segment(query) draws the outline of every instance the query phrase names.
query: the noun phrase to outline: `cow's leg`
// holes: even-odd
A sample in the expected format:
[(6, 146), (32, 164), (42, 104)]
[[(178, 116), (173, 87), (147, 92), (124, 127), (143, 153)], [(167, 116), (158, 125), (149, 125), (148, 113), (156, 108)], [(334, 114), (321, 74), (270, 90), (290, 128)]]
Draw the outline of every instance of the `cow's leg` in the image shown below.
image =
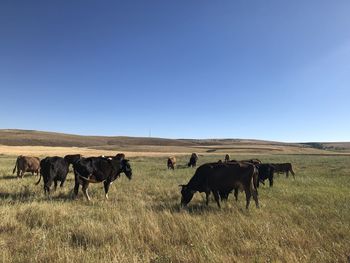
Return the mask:
[(88, 194), (88, 189), (89, 183), (88, 181), (84, 181), (83, 184), (83, 185), (82, 189), (83, 193), (89, 202), (91, 200)]
[(109, 187), (111, 183), (108, 181), (104, 181), (104, 186), (105, 194), (105, 198), (108, 199), (108, 193)]
[(60, 184), (60, 187), (63, 187), (64, 185), (65, 180), (62, 180)]
[(74, 193), (74, 198), (76, 198), (78, 194), (79, 186), (79, 182), (76, 178), (75, 182), (74, 191), (73, 189)]
[(295, 179), (295, 174), (293, 170), (291, 169), (290, 171), (293, 176), (293, 179)]
[(287, 170), (286, 172), (286, 176), (288, 179), (289, 175), (289, 170)]
[(20, 171), (21, 170), (17, 169), (17, 178), (20, 177)]
[(210, 191), (207, 191), (205, 192), (206, 196), (206, 204), (208, 207), (209, 203)]
[(253, 197), (254, 200), (257, 208), (259, 208), (258, 195), (258, 193), (256, 189), (252, 191), (254, 192), (252, 193)]
[(215, 200), (216, 201), (219, 208), (221, 208), (220, 201), (220, 199), (218, 191), (213, 191), (213, 193)]
[(234, 189), (234, 194), (236, 202), (238, 201), (238, 193), (239, 189), (237, 188)]
[(249, 207), (249, 205), (251, 197), (251, 193), (250, 189), (245, 189), (246, 199), (246, 209), (250, 208)]
[(273, 185), (273, 177), (270, 177), (269, 180), (269, 186), (272, 187)]
[(54, 191), (58, 190), (57, 189), (57, 187), (58, 183), (56, 178), (54, 181)]

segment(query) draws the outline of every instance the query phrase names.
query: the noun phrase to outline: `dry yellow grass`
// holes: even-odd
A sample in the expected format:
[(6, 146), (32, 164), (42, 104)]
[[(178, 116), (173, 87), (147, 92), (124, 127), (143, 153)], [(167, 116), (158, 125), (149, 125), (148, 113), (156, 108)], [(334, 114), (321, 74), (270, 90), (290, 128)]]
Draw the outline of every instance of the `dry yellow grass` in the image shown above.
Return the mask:
[(258, 154), (326, 154), (335, 155), (339, 153), (310, 148), (306, 148), (290, 146), (282, 146), (260, 145), (253, 146), (250, 144), (243, 144), (239, 146), (235, 145), (217, 145), (192, 147), (176, 146), (138, 146), (118, 147), (114, 146), (108, 147), (102, 149), (98, 148), (74, 147), (62, 147), (40, 146), (12, 146), (0, 145), (0, 154), (17, 156), (18, 155), (49, 156), (63, 156), (67, 154), (74, 154), (79, 153), (86, 156), (114, 155), (119, 152), (123, 152), (130, 157), (141, 156), (150, 157), (178, 155), (188, 155), (194, 152), (200, 153), (202, 155), (218, 155), (220, 159), (227, 153), (233, 155)]
[[(251, 205), (249, 212), (245, 210), (244, 194), (240, 194), (237, 204), (230, 195), (228, 203), (222, 205), (222, 209), (218, 209), (213, 200), (207, 208), (204, 204), (204, 196), (197, 193), (187, 209), (179, 209), (180, 195), (178, 184), (187, 183), (195, 169), (184, 168), (189, 156), (177, 156), (179, 168), (174, 171), (167, 170), (164, 157), (131, 157), (131, 163), (135, 174), (130, 182), (123, 176), (111, 186), (109, 200), (104, 199), (103, 186), (98, 184), (91, 185), (90, 192), (92, 199), (90, 203), (85, 200), (80, 192), (77, 200), (71, 200), (71, 191), (74, 184), (72, 172), (69, 174), (65, 187), (52, 194), (52, 198), (44, 197), (42, 186), (35, 186), (36, 176), (27, 175), (21, 180), (16, 179), (11, 172), (16, 158), (7, 156), (0, 156), (0, 254), (3, 262), (148, 262), (156, 263), (171, 262), (308, 262), (346, 262), (350, 254), (350, 242), (349, 157), (334, 156), (260, 155), (259, 159), (268, 162), (292, 162), (296, 173), (296, 179), (277, 176), (273, 187), (263, 186), (259, 189), (260, 210)], [(199, 162), (203, 163), (217, 160), (218, 156), (200, 156)], [(241, 155), (242, 159), (249, 159), (252, 155)]]

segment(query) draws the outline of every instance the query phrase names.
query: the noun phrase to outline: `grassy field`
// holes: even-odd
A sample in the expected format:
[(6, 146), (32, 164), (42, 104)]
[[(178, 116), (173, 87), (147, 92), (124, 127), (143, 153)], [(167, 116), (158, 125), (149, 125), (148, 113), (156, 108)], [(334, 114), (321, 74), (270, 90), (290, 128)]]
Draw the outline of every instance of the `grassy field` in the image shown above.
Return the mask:
[[(15, 158), (10, 156), (0, 155), (0, 238), (1, 258), (3, 262), (194, 262), (348, 262), (350, 254), (350, 174), (349, 157), (343, 156), (266, 155), (256, 156), (240, 156), (240, 158), (257, 157), (266, 162), (293, 162), (296, 178), (285, 178), (284, 174), (276, 177), (274, 187), (262, 186), (259, 190), (260, 210), (251, 204), (249, 211), (245, 210), (244, 194), (240, 193), (237, 204), (230, 195), (228, 202), (218, 209), (214, 200), (206, 208), (203, 195), (197, 193), (187, 209), (179, 209), (180, 193), (178, 184), (188, 183), (195, 170), (183, 167), (188, 158), (178, 157), (179, 167), (174, 171), (167, 171), (165, 157), (132, 157), (131, 162), (134, 173), (131, 182), (124, 175), (110, 187), (109, 200), (105, 200), (102, 184), (91, 185), (89, 191), (92, 201), (88, 203), (80, 192), (77, 200), (71, 200), (71, 191), (73, 187), (73, 173), (69, 174), (65, 187), (56, 191), (50, 198), (44, 196), (42, 182), (39, 187), (34, 185), (38, 178), (29, 174), (22, 180), (15, 178), (12, 174)], [(218, 156), (201, 156), (200, 163), (217, 160)]]

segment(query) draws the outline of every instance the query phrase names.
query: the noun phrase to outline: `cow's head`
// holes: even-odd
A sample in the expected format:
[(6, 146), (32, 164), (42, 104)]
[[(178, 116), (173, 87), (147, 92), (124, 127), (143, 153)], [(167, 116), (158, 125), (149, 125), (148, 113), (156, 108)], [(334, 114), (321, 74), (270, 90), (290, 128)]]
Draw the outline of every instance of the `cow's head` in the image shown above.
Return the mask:
[(122, 172), (124, 172), (126, 176), (127, 176), (130, 181), (132, 177), (132, 170), (130, 165), (129, 160), (125, 159), (122, 159), (121, 162)]
[(181, 206), (186, 206), (191, 200), (192, 199), (195, 192), (194, 190), (190, 189), (191, 188), (187, 186), (189, 185), (178, 185), (182, 188), (181, 191), (181, 196), (182, 194), (181, 201)]

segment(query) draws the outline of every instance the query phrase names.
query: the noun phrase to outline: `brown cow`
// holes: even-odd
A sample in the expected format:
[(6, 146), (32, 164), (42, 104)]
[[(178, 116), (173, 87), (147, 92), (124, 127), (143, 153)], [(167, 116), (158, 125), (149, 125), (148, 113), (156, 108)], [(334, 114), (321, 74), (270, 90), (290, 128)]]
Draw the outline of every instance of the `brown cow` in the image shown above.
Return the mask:
[(176, 164), (176, 159), (173, 155), (172, 157), (169, 157), (167, 161), (167, 168), (169, 169), (173, 169), (174, 171)]
[(24, 173), (27, 172), (31, 172), (33, 176), (34, 173), (39, 174), (40, 166), (40, 159), (37, 157), (23, 156), (21, 155), (17, 157), (17, 158), (15, 166), (13, 170), (13, 173), (15, 173), (17, 167), (17, 177), (23, 178)]

